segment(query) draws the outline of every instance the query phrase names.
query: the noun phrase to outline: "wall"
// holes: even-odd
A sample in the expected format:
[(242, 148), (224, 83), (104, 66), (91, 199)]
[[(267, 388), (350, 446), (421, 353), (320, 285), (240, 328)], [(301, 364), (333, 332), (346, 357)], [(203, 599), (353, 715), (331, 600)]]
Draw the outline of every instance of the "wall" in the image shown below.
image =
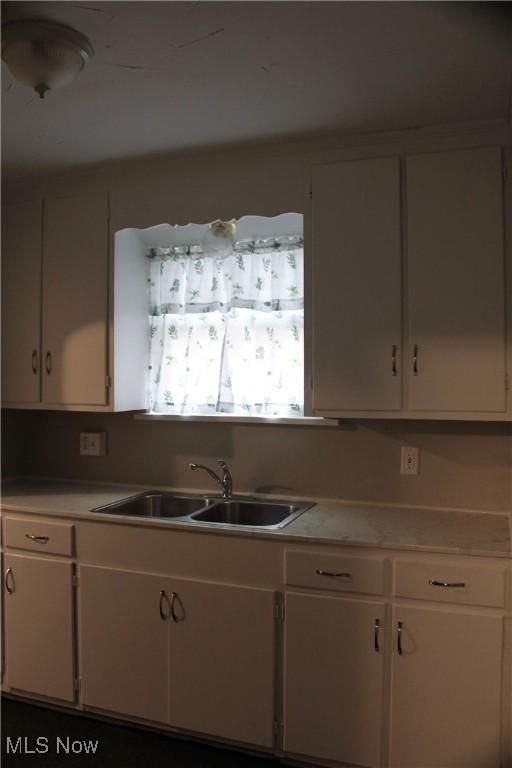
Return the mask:
[[(402, 503), (431, 506), (467, 507), (481, 509), (511, 510), (512, 424), (386, 421), (376, 422), (347, 422), (338, 427), (301, 427), (136, 421), (132, 414), (107, 414), (28, 412), (12, 414), (7, 419), (13, 453), (8, 462), (23, 474), (153, 485), (165, 485), (203, 490), (212, 489), (211, 481), (202, 473), (192, 473), (187, 469), (190, 461), (212, 464), (219, 455), (229, 461), (234, 477), (236, 490)], [(79, 434), (81, 430), (105, 430), (108, 434), (108, 455), (104, 457), (79, 457)], [(417, 445), (421, 448), (420, 473), (417, 478), (399, 475), (400, 445)], [(24, 435), (21, 448), (14, 435)]]
[[(294, 494), (388, 502), (487, 509), (512, 509), (512, 424), (416, 422), (397, 421), (348, 423), (338, 429), (186, 423), (151, 423), (134, 421), (132, 414), (86, 414), (29, 412), (8, 414), (4, 426), (3, 472), (209, 489), (209, 480), (187, 470), (189, 460), (210, 462), (220, 454), (232, 464), (237, 490), (252, 491), (260, 488)], [(45, 195), (65, 195), (91, 188), (110, 191), (112, 232), (125, 227), (143, 228), (162, 222), (181, 224), (253, 214), (271, 216), (287, 211), (307, 212), (311, 163), (414, 151), (421, 152), (469, 146), (511, 143), (510, 125), (500, 122), (492, 125), (410, 131), (399, 134), (329, 138), (315, 143), (275, 145), (217, 153), (120, 163), (12, 187), (4, 192), (7, 200), (23, 200)], [(79, 431), (105, 428), (109, 436), (109, 455), (104, 458), (78, 457)], [(399, 476), (399, 446), (416, 445), (422, 449), (421, 472), (418, 478)]]

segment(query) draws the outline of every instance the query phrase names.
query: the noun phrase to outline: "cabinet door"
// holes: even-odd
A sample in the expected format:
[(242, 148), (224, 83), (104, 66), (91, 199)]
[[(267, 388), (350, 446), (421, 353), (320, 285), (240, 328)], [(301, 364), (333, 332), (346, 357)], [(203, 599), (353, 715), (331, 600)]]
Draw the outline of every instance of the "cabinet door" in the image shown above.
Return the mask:
[(40, 401), (40, 383), (41, 275), (42, 220), (42, 201), (5, 206), (2, 214), (2, 403), (36, 403)]
[[(379, 766), (381, 761), (382, 714), (384, 658), (383, 643), (384, 608), (382, 604), (320, 595), (288, 593), (286, 597), (284, 723), (284, 748), (287, 752), (324, 760), (368, 766)], [(376, 636), (376, 621), (380, 626)]]
[[(407, 222), (410, 347), (408, 361), (410, 376), (410, 409), (426, 411), (485, 411), (502, 412), (505, 408), (505, 359), (503, 206), (501, 152), (498, 147), (412, 156), (407, 159)], [(417, 362), (413, 361), (415, 346)]]
[(399, 370), (401, 334), (401, 263), (399, 158), (380, 158), (314, 166), (313, 171), (312, 237), (314, 367), (314, 408), (316, 412), (355, 410), (398, 410), (401, 406), (401, 388)]
[(274, 593), (270, 590), (185, 580), (172, 580), (172, 590), (177, 595), (174, 608), (177, 621), (170, 621), (170, 725), (188, 730), (265, 747), (273, 747), (274, 697)]
[(159, 722), (168, 722), (168, 624), (164, 607), (163, 619), (160, 613), (160, 592), (167, 589), (167, 580), (158, 576), (91, 566), (80, 566), (80, 618), (82, 697), (84, 706), (110, 711)]
[(74, 701), (74, 650), (72, 566), (70, 562), (17, 555), (4, 554), (4, 567), (5, 656), (7, 683), (13, 690), (69, 701)]
[[(396, 768), (500, 768), (500, 728), (501, 672), (503, 620), (496, 616), (428, 609), (399, 607), (395, 614), (395, 645), (393, 657), (391, 717), (391, 767)], [(396, 628), (398, 620), (402, 622), (402, 655), (398, 655)]]
[(43, 343), (44, 365), (43, 388), (44, 402), (49, 404), (106, 405), (107, 344), (108, 324), (107, 308), (108, 294), (108, 203), (106, 195), (95, 194), (86, 196), (47, 200), (45, 204), (43, 267)]

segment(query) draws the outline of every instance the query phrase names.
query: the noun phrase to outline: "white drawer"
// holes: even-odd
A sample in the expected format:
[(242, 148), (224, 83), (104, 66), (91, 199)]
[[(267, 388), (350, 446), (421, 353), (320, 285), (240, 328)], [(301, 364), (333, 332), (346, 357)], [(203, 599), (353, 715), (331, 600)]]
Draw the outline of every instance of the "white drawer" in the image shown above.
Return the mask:
[(395, 581), (394, 594), (399, 597), (492, 607), (503, 607), (505, 599), (505, 568), (447, 563), (441, 560), (417, 562), (403, 560), (395, 562)]
[(382, 595), (384, 590), (384, 561), (376, 558), (354, 557), (343, 555), (287, 550), (285, 557), (285, 582), (289, 585), (325, 589), (342, 592), (352, 592)]
[(69, 556), (73, 555), (73, 525), (68, 523), (54, 523), (15, 516), (17, 517), (4, 517), (4, 543), (5, 547)]

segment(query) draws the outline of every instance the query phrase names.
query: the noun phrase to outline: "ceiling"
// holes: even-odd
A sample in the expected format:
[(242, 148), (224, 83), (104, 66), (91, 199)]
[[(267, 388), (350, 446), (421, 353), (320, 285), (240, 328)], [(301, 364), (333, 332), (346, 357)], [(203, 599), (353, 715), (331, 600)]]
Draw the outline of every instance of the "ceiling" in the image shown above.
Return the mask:
[(353, 133), (506, 118), (510, 119), (512, 72), (511, 4), (431, 2), (89, 2), (2, 2), (3, 22), (24, 17), (48, 18), (68, 24), (89, 37), (96, 52), (90, 64), (72, 85), (41, 99), (14, 80), (2, 63), (2, 161), (4, 181), (144, 155), (218, 147), (223, 145), (335, 133)]

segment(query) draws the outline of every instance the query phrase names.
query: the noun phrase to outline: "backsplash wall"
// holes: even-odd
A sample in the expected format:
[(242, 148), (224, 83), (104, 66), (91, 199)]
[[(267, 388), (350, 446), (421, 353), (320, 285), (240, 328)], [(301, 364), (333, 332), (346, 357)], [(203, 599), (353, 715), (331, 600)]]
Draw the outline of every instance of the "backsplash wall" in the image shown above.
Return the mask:
[[(213, 485), (204, 473), (191, 473), (188, 468), (189, 461), (211, 464), (220, 455), (229, 463), (234, 477), (235, 491), (272, 493), (393, 503), (512, 511), (512, 424), (391, 421), (347, 422), (338, 427), (311, 427), (136, 421), (132, 414), (33, 412), (3, 412), (2, 468), (4, 475), (20, 474), (208, 490)], [(80, 457), (79, 452), (79, 432), (97, 430), (107, 431), (108, 453), (107, 457)], [(417, 446), (421, 449), (419, 477), (399, 475), (401, 445)]]

